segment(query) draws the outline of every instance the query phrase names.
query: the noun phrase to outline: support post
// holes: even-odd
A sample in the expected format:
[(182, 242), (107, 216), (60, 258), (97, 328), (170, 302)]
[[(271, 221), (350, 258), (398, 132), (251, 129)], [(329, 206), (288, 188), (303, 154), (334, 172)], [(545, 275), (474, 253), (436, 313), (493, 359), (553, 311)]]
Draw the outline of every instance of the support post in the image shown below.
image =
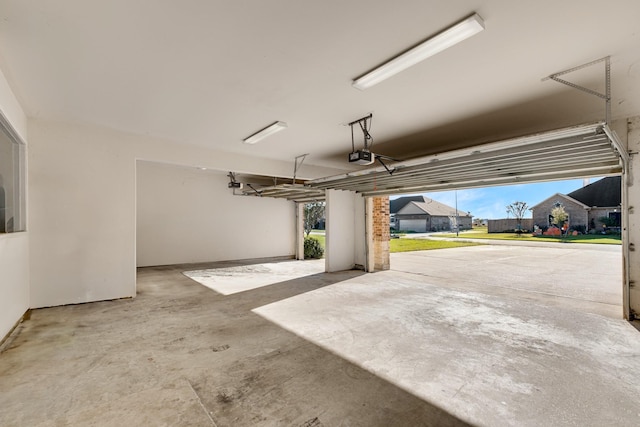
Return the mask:
[(325, 209), (326, 221), (325, 262), (325, 272), (331, 272), (349, 270), (357, 267), (361, 268), (366, 264), (365, 255), (365, 199), (355, 192), (329, 189), (326, 193), (326, 205)]
[(296, 241), (295, 250), (296, 260), (304, 260), (304, 203), (295, 203), (296, 215), (296, 231), (295, 235)]
[(365, 272), (375, 272), (375, 261), (374, 234), (374, 221), (373, 217), (374, 207), (374, 198), (368, 196), (365, 200), (365, 215), (366, 219), (365, 223), (366, 245), (366, 255)]
[(389, 196), (383, 197), (372, 197), (372, 230), (373, 270), (380, 271), (390, 269), (390, 227)]
[(330, 189), (326, 191), (326, 201), (325, 214), (326, 218), (325, 245), (325, 272), (334, 272), (352, 269), (355, 265), (354, 250), (355, 242), (354, 219), (354, 192)]
[(624, 317), (629, 320), (640, 319), (640, 191), (640, 136), (640, 115), (627, 120), (627, 150), (631, 154), (628, 174), (623, 175), (623, 209), (628, 219), (623, 223), (627, 230), (623, 230), (623, 275), (626, 283), (623, 292), (623, 299)]

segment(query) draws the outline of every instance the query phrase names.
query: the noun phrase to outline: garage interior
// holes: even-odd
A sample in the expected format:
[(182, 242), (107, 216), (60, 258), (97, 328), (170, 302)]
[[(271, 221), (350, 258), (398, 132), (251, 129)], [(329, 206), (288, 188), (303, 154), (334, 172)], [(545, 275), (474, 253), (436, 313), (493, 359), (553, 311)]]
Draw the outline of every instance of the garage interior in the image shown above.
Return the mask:
[[(637, 425), (640, 353), (636, 318), (640, 312), (640, 260), (634, 244), (640, 237), (638, 168), (640, 145), (640, 34), (636, 31), (640, 4), (630, 0), (519, 3), (500, 0), (450, 3), (437, 1), (365, 2), (191, 2), (187, 5), (150, 2), (25, 2), (0, 0), (0, 124), (13, 156), (2, 154), (0, 168), (11, 162), (15, 179), (1, 181), (14, 204), (0, 235), (0, 424), (5, 425), (503, 425)], [(622, 262), (611, 269), (611, 254), (562, 248), (552, 255), (578, 267), (558, 274), (580, 293), (577, 299), (529, 288), (526, 275), (554, 287), (536, 275), (540, 263), (551, 264), (538, 249), (489, 247), (472, 256), (469, 248), (408, 255), (388, 254), (388, 195), (622, 174)], [(469, 19), (479, 32), (366, 88), (369, 72), (410, 53)], [(324, 261), (300, 261), (301, 203), (321, 198), (327, 201), (327, 251)], [(598, 281), (617, 280), (616, 305), (590, 302)], [(204, 285), (184, 275), (189, 271), (214, 271), (229, 288)], [(506, 270), (501, 260), (516, 257), (528, 275)], [(279, 130), (254, 144), (254, 136), (266, 128)]]

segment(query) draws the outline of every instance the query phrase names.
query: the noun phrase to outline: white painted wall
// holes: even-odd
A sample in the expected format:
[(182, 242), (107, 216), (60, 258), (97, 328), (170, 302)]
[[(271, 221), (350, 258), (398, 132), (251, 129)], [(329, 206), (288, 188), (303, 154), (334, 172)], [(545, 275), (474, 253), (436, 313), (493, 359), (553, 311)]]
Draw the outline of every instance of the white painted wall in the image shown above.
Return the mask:
[(355, 192), (338, 190), (326, 190), (326, 234), (325, 271), (330, 272), (348, 270), (354, 268), (355, 264), (365, 265), (366, 261), (365, 224), (365, 199)]
[(29, 251), (29, 245), (28, 236), (26, 232), (7, 234), (0, 236), (0, 341), (21, 318), (30, 306), (29, 299), (29, 265), (28, 261)]
[(227, 187), (228, 179), (225, 172), (139, 161), (137, 167), (137, 266), (167, 265), (172, 264), (282, 256), (293, 256), (295, 252), (295, 203), (280, 199), (234, 196)]
[[(142, 160), (191, 166), (201, 166), (216, 170), (290, 177), (293, 171), (293, 163), (209, 150), (205, 148), (178, 144), (156, 138), (126, 133), (90, 125), (69, 124), (29, 119), (30, 146), (28, 151), (30, 188), (28, 218), (30, 230), (31, 307), (39, 307), (135, 296), (136, 262), (135, 234), (136, 230), (136, 160)], [(333, 174), (336, 170), (304, 165), (300, 176), (311, 178)], [(246, 258), (257, 252), (251, 249), (239, 257)], [(261, 227), (269, 227), (270, 218), (262, 222)]]
[(29, 148), (29, 217), (31, 245), (31, 307), (40, 307), (130, 297), (135, 295), (135, 254), (134, 250), (135, 230), (135, 164), (132, 148), (108, 133), (87, 133), (80, 129), (64, 126), (41, 126), (34, 124), (29, 130), (34, 139)]
[[(29, 236), (26, 232), (7, 234), (0, 234), (0, 341), (20, 319), (30, 305), (29, 298)], [(0, 113), (16, 134), (26, 143), (27, 131), (25, 114), (17, 101), (1, 71), (0, 72)]]
[(27, 118), (20, 104), (14, 94), (1, 69), (0, 72), (0, 110), (6, 121), (10, 123), (13, 130), (18, 134), (22, 141), (26, 143), (27, 139)]

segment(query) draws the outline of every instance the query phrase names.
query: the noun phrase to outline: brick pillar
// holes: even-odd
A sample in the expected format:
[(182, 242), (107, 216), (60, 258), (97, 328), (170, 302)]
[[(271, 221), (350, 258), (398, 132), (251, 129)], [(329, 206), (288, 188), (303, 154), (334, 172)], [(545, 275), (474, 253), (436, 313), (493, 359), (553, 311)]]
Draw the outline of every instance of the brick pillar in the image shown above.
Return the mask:
[(373, 206), (372, 219), (372, 232), (373, 256), (374, 270), (388, 270), (390, 267), (390, 251), (389, 247), (390, 237), (390, 224), (389, 197), (372, 197)]

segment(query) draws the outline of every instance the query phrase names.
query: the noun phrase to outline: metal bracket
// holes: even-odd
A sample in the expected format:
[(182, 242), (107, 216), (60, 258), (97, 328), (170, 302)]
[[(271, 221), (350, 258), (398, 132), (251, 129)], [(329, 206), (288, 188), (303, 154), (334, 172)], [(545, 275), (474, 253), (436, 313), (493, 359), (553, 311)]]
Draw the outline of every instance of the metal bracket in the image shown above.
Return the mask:
[(369, 140), (372, 144), (373, 139), (369, 132), (371, 127), (372, 117), (372, 113), (366, 116), (351, 122), (348, 124), (351, 129), (352, 151), (355, 151), (354, 130), (354, 125), (358, 124), (363, 133), (364, 141), (364, 146), (365, 150), (370, 150)]
[(384, 163), (381, 156), (376, 155), (376, 159), (380, 162), (387, 172), (391, 175), (393, 175), (393, 174), (396, 170), (395, 168), (391, 169)]
[(256, 196), (261, 197), (262, 197), (262, 192), (257, 190), (249, 183), (247, 183), (247, 186), (254, 192)]
[(293, 176), (293, 184), (297, 183), (296, 182), (296, 178), (298, 170), (300, 169), (304, 161), (309, 154), (310, 153), (307, 153), (302, 155), (295, 157), (294, 171)]
[(611, 145), (621, 158), (624, 175), (627, 180), (628, 185), (632, 185), (633, 179), (631, 167), (631, 154), (625, 150), (624, 146), (614, 131), (610, 129), (608, 125), (604, 125), (603, 130), (611, 142)]
[(236, 191), (236, 187), (234, 186), (232, 188), (231, 184), (233, 184), (235, 185), (237, 183), (235, 173), (230, 171), (227, 176), (230, 180), (230, 182), (229, 184), (232, 189), (232, 194), (235, 196), (244, 195), (242, 194), (238, 194)]
[[(611, 120), (611, 87), (610, 64), (610, 57), (606, 55), (606, 57), (572, 68), (552, 74), (542, 79), (543, 82), (550, 79), (557, 82), (605, 100), (605, 123), (610, 124)], [(558, 77), (566, 74), (583, 69), (602, 62), (604, 62), (605, 66), (605, 94), (599, 92), (579, 85), (560, 78)]]

